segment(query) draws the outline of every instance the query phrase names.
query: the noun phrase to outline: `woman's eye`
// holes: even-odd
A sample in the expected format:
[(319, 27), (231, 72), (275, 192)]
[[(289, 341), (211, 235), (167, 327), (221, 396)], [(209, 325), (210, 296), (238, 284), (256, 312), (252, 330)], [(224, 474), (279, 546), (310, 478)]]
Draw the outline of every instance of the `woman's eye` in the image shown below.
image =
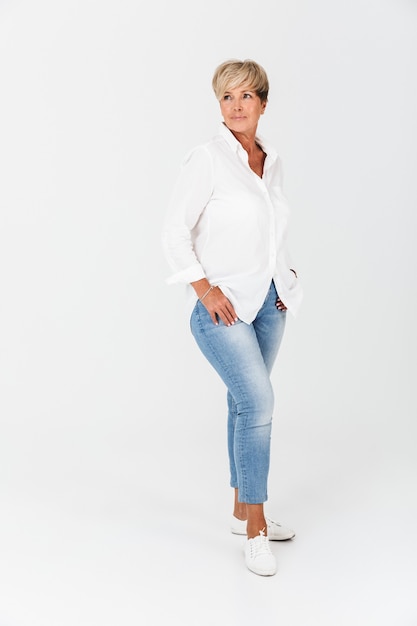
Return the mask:
[(229, 95), (224, 95), (223, 99), (226, 100), (230, 100), (231, 98), (231, 96)]
[(244, 98), (250, 98), (253, 96), (249, 93), (245, 93), (244, 96)]

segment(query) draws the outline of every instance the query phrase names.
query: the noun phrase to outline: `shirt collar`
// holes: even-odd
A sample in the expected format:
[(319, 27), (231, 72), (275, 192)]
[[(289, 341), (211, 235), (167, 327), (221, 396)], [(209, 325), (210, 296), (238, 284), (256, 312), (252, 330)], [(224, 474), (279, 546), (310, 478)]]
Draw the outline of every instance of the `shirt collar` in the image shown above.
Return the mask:
[[(242, 145), (240, 143), (226, 125), (222, 122), (219, 129), (219, 133), (225, 140), (231, 148), (233, 150), (237, 152), (238, 150), (243, 149)], [(256, 141), (262, 148), (267, 155), (269, 161), (275, 161), (277, 157), (277, 153), (275, 149), (260, 135), (256, 135)]]

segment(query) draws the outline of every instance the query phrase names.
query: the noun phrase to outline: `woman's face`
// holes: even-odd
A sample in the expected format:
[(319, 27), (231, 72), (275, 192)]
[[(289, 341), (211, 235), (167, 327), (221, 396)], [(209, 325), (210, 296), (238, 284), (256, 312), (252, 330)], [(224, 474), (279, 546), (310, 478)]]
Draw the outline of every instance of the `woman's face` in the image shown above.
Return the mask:
[(232, 131), (238, 133), (242, 133), (255, 132), (260, 116), (263, 114), (266, 107), (266, 102), (262, 102), (256, 92), (244, 86), (241, 86), (236, 88), (226, 91), (220, 101), (220, 106), (224, 121), (227, 127)]

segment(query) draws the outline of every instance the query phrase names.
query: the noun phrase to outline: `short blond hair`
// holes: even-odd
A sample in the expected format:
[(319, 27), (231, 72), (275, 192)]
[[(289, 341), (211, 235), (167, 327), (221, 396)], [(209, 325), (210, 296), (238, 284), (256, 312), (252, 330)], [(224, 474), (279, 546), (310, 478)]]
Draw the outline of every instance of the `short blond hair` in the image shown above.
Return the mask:
[(242, 85), (256, 92), (262, 102), (266, 102), (268, 97), (269, 87), (269, 83), (267, 75), (263, 67), (251, 59), (242, 60), (230, 59), (220, 64), (215, 70), (212, 81), (212, 86), (217, 99), (220, 100), (228, 90), (233, 89)]

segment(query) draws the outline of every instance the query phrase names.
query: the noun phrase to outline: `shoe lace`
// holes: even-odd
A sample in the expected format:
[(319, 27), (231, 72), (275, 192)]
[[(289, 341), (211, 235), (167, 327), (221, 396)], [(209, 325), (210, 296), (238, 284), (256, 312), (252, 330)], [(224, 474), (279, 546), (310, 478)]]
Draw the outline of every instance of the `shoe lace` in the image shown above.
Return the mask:
[(279, 527), (283, 527), (281, 526), (283, 525), (276, 521), (271, 519), (272, 518), (266, 518), (267, 524), (270, 525), (274, 525)]
[(271, 552), (268, 539), (265, 535), (264, 529), (259, 532), (259, 536), (255, 537), (250, 541), (250, 545), (251, 557), (260, 556), (266, 554), (271, 554)]

